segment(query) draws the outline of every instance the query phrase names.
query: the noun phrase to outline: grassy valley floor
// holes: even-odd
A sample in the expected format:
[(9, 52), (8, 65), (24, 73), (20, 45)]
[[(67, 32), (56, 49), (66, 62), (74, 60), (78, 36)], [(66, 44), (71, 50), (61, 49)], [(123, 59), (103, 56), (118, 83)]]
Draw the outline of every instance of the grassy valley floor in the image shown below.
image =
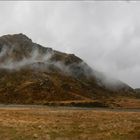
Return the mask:
[(139, 110), (117, 110), (97, 109), (91, 108), (93, 109), (88, 109), (64, 107), (47, 107), (29, 106), (31, 107), (25, 106), (15, 106), (11, 107), (1, 106), (0, 109), (0, 139), (3, 140), (140, 140), (140, 114)]

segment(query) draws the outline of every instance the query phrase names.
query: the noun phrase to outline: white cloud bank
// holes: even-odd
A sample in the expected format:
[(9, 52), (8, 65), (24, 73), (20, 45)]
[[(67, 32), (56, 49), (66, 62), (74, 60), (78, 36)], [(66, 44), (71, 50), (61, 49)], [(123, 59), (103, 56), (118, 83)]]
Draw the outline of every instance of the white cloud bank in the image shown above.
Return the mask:
[(33, 39), (33, 41), (43, 45), (47, 47), (51, 47), (58, 50), (63, 51), (70, 53), (74, 53), (79, 56), (83, 59), (90, 65), (94, 68), (100, 71), (104, 72), (109, 75), (117, 78), (127, 83), (133, 87), (140, 87), (140, 22), (140, 2), (130, 2), (126, 1), (116, 2), (99, 1), (101, 2), (69, 1), (51, 1), (53, 2), (46, 1), (42, 2), (32, 1), (17, 1), (13, 2), (5, 1), (0, 1), (0, 36), (6, 34), (20, 33), (21, 32)]

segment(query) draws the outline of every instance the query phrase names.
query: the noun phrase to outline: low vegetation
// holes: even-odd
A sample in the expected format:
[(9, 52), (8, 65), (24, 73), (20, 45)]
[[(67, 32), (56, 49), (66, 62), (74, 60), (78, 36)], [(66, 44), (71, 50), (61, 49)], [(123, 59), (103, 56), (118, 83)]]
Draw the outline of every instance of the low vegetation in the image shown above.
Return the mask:
[(24, 108), (26, 107), (19, 108), (13, 107), (15, 108), (2, 108), (1, 106), (0, 113), (0, 139), (7, 140), (64, 140), (140, 140), (140, 112), (124, 111), (109, 111), (93, 110), (95, 109), (89, 110), (84, 110), (60, 108), (56, 107), (56, 108), (47, 107), (41, 108)]

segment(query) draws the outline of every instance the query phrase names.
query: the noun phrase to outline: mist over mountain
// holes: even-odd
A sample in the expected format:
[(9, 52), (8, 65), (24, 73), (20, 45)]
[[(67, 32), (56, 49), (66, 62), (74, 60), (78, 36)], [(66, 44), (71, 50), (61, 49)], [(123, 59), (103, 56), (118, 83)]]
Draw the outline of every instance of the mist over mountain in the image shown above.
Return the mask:
[(126, 84), (118, 80), (109, 77), (93, 69), (80, 58), (73, 54), (69, 54), (57, 51), (51, 48), (45, 47), (33, 42), (30, 38), (23, 34), (16, 34), (12, 35), (5, 35), (0, 38), (0, 102), (15, 103), (40, 103), (42, 104), (49, 101), (58, 101), (81, 100), (102, 100), (109, 97), (118, 96), (132, 96), (133, 92), (134, 92), (132, 88)]

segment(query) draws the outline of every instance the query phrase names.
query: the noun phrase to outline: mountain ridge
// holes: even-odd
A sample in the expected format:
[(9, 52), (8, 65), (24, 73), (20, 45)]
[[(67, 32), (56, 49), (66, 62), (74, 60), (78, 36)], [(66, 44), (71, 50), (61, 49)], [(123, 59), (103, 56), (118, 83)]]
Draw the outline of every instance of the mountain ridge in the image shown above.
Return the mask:
[[(86, 100), (90, 101), (94, 100), (98, 100), (103, 103), (106, 100), (111, 97), (122, 96), (133, 96), (133, 89), (126, 84), (120, 81), (116, 80), (116, 83), (111, 82), (114, 87), (107, 87), (106, 79), (108, 78), (101, 73), (94, 70), (80, 58), (73, 54), (69, 54), (57, 51), (50, 48), (45, 47), (33, 42), (30, 38), (23, 34), (15, 34), (13, 35), (5, 35), (0, 38), (0, 98), (1, 96), (0, 102), (17, 103), (35, 103), (44, 104), (51, 101), (72, 101)], [(117, 83), (118, 87), (115, 85)], [(102, 80), (105, 79), (105, 81)]]

